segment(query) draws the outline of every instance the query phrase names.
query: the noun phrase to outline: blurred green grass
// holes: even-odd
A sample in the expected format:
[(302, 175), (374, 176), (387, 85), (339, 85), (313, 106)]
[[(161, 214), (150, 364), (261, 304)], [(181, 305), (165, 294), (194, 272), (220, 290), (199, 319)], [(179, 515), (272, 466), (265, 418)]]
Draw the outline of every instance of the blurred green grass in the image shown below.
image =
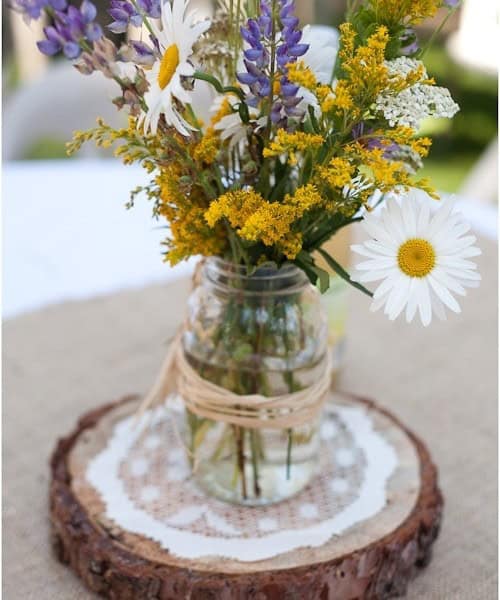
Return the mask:
[(422, 176), (429, 177), (436, 188), (444, 191), (453, 192), (458, 191), (476, 162), (487, 147), (497, 134), (497, 78), (487, 75), (454, 62), (443, 46), (436, 46), (428, 51), (424, 59), (430, 75), (436, 78), (437, 84), (448, 88), (461, 109), (452, 121), (445, 119), (424, 124), (421, 134), (433, 136), (433, 147), (422, 171)]

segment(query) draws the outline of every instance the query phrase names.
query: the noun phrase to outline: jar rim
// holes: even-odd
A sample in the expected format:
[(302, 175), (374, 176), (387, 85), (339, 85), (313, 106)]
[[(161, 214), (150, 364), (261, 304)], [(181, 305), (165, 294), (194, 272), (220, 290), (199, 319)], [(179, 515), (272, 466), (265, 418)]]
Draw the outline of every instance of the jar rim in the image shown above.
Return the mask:
[(281, 278), (288, 278), (294, 275), (299, 275), (303, 276), (305, 282), (309, 281), (302, 269), (296, 265), (288, 262), (280, 266), (271, 266), (271, 263), (264, 263), (261, 267), (257, 267), (255, 271), (249, 276), (246, 266), (237, 264), (217, 256), (213, 256), (206, 259), (207, 264), (229, 275), (236, 275), (244, 279), (261, 280), (270, 279), (275, 280)]
[[(229, 281), (238, 279), (245, 284), (267, 285), (272, 282), (283, 285), (275, 289), (262, 289), (258, 290), (244, 289), (245, 295), (257, 295), (261, 296), (274, 295), (295, 294), (312, 284), (302, 269), (291, 263), (286, 263), (280, 267), (269, 266), (258, 267), (250, 276), (247, 269), (244, 265), (240, 265), (216, 256), (207, 258), (203, 271), (205, 279), (213, 286), (223, 292), (234, 292), (239, 290), (223, 281), (225, 277)], [(221, 280), (210, 276), (211, 270), (221, 276)]]

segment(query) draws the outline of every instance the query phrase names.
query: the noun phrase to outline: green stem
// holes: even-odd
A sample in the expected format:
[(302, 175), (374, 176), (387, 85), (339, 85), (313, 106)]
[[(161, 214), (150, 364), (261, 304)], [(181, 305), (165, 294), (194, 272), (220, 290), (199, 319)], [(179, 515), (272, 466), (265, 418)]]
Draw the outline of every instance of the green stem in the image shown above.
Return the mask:
[(427, 43), (421, 50), (418, 55), (418, 59), (423, 59), (428, 50), (432, 47), (436, 39), (442, 31), (448, 21), (454, 13), (458, 10), (461, 5), (461, 1), (454, 7), (450, 8), (447, 14), (443, 20), (438, 28), (436, 29)]
[(213, 76), (206, 73), (200, 71), (196, 71), (193, 75), (193, 79), (201, 80), (211, 84), (218, 93), (223, 94), (229, 93), (233, 93), (243, 102), (245, 98), (244, 92), (239, 88), (234, 86), (223, 86), (219, 80)]
[(254, 492), (256, 497), (260, 497), (261, 494), (259, 468), (259, 448), (257, 442), (256, 436), (257, 432), (254, 428), (249, 431), (251, 447), (252, 463), (253, 474)]
[(287, 480), (290, 480), (291, 474), (292, 457), (293, 437), (293, 430), (288, 428), (287, 433), (288, 438), (287, 449), (286, 472), (286, 476)]
[(245, 465), (244, 439), (245, 429), (240, 427), (234, 426), (234, 432), (236, 441), (237, 453), (237, 462), (238, 468), (241, 484), (241, 491), (243, 499), (248, 500), (247, 484), (246, 480)]
[(150, 34), (156, 39), (156, 35), (153, 29), (145, 12), (140, 8), (136, 2), (136, 0), (131, 0), (132, 3), (134, 7), (140, 15), (146, 28), (147, 28)]
[[(286, 351), (287, 369), (285, 373), (285, 379), (287, 383), (289, 393), (295, 392), (295, 384), (293, 372), (290, 368), (289, 362), (290, 348), (290, 344), (288, 334), (287, 311), (285, 302), (283, 302), (284, 336), (284, 342)], [(288, 437), (287, 446), (286, 471), (286, 477), (289, 481), (291, 475), (293, 440), (293, 429), (289, 428), (287, 431), (287, 439)]]
[(274, 82), (277, 44), (276, 39), (277, 31), (276, 27), (277, 15), (276, 13), (277, 9), (277, 0), (272, 0), (272, 36), (271, 51), (270, 74), (270, 82), (269, 105), (269, 111), (266, 130), (266, 136), (268, 140), (270, 140), (272, 129), (272, 120), (271, 115), (274, 98)]

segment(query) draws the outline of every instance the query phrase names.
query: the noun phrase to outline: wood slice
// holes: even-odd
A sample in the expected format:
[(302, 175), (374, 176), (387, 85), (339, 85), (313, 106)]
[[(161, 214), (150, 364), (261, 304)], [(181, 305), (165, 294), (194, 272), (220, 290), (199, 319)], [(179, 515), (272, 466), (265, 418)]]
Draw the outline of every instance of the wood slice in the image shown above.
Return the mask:
[(443, 500), (438, 487), (437, 472), (423, 443), (390, 414), (369, 401), (344, 395), (334, 399), (346, 406), (362, 407), (369, 414), (377, 432), (392, 445), (398, 455), (398, 465), (387, 484), (385, 505), (374, 516), (354, 525), (320, 545), (300, 547), (262, 560), (244, 561), (231, 557), (209, 556), (186, 558), (155, 540), (127, 529), (110, 519), (105, 502), (85, 477), (86, 467), (92, 459), (106, 448), (115, 426), (134, 411), (139, 399), (131, 396), (82, 416), (72, 434), (58, 442), (51, 461), (50, 511), (54, 549), (59, 560), (72, 568), (90, 589), (105, 597), (118, 600), (345, 600), (384, 599), (404, 595), (409, 581), (430, 562), (432, 546), (438, 534), (442, 516)]

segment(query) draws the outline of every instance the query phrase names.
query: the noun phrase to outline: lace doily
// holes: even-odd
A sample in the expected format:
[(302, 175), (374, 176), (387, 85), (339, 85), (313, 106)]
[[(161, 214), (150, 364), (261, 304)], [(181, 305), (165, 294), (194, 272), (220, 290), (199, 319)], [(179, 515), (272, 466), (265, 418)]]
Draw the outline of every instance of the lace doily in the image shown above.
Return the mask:
[(144, 415), (140, 423), (136, 423), (134, 416), (128, 416), (116, 423), (105, 448), (89, 460), (85, 472), (85, 479), (99, 494), (105, 506), (106, 517), (123, 530), (152, 539), (170, 553), (184, 559), (197, 559), (209, 556), (220, 556), (244, 562), (264, 560), (300, 548), (321, 546), (332, 538), (377, 515), (387, 504), (387, 485), (398, 466), (397, 452), (382, 432), (376, 430), (369, 410), (362, 406), (328, 405), (321, 429), (322, 446), (321, 472), (306, 489), (294, 498), (273, 506), (254, 508), (232, 506), (204, 495), (192, 480), (186, 456), (173, 423), (171, 411), (179, 410), (173, 401), (169, 409), (159, 408)]

